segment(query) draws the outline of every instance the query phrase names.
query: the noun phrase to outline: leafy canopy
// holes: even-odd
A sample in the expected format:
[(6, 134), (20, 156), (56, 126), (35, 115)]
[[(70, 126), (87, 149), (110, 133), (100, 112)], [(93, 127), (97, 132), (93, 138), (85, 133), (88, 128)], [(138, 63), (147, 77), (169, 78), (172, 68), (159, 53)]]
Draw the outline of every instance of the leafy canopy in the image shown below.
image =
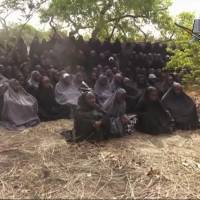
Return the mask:
[(69, 30), (75, 33), (79, 33), (84, 30), (90, 33), (95, 37), (104, 38), (111, 38), (115, 37), (135, 39), (142, 36), (146, 40), (152, 35), (144, 31), (144, 28), (146, 24), (156, 25), (160, 23), (161, 18), (165, 17), (165, 18), (169, 17), (168, 9), (171, 4), (171, 0), (104, 0), (52, 0), (47, 9), (42, 9), (42, 21), (47, 22), (54, 21), (54, 25), (61, 22), (67, 26)]

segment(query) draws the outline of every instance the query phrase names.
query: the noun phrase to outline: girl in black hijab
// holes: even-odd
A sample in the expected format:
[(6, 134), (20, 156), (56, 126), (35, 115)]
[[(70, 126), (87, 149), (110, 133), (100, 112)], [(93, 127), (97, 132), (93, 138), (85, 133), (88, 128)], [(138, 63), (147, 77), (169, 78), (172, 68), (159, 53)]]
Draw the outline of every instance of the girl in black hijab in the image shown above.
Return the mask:
[(74, 127), (74, 131), (75, 141), (81, 141), (85, 140), (94, 141), (100, 141), (106, 138), (106, 134), (109, 134), (110, 131), (109, 122), (107, 119), (105, 112), (97, 105), (95, 96), (92, 92), (88, 91), (90, 92), (84, 92), (80, 97), (78, 103), (78, 108), (76, 114), (75, 112)]
[(126, 91), (127, 92), (126, 99), (127, 107), (126, 112), (129, 114), (131, 114), (135, 112), (135, 107), (140, 97), (140, 96), (139, 92), (138, 92), (135, 84), (127, 77), (126, 76), (123, 80), (123, 87)]
[(170, 112), (173, 117), (175, 121), (175, 125), (177, 129), (187, 130), (200, 128), (199, 127), (199, 120), (198, 118), (196, 106), (194, 102), (183, 90), (181, 84), (174, 82), (173, 85), (163, 97), (162, 100), (162, 102), (165, 108)]
[(57, 103), (55, 99), (54, 88), (50, 80), (47, 76), (44, 76), (42, 79), (38, 89), (37, 98), (39, 106), (39, 115), (42, 121), (48, 121), (60, 119), (64, 118), (68, 118), (70, 112), (68, 106), (60, 105)]
[(152, 134), (168, 133), (172, 131), (171, 120), (170, 115), (166, 112), (161, 103), (159, 100), (159, 96), (158, 91), (155, 87), (148, 87), (145, 92), (143, 96), (138, 103), (136, 107), (136, 112), (138, 116), (138, 120), (135, 128), (142, 132)]

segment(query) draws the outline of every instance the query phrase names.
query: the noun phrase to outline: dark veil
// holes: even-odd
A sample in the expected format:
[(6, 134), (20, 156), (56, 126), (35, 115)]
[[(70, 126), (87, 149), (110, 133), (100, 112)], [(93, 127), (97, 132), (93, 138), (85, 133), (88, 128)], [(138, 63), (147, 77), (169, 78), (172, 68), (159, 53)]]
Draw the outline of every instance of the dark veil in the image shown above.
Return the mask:
[(151, 134), (155, 134), (166, 133), (171, 132), (171, 119), (169, 115), (165, 110), (159, 100), (160, 99), (153, 101), (149, 98), (149, 94), (153, 91), (157, 91), (158, 92), (156, 88), (152, 87), (148, 87), (145, 92), (143, 96), (140, 99), (136, 107), (136, 112), (138, 117), (138, 121), (137, 122), (136, 127), (139, 131)]
[(198, 126), (199, 125), (197, 111), (196, 106), (194, 102), (187, 94), (182, 91), (181, 94), (177, 95), (174, 91), (174, 89), (173, 87), (168, 90), (168, 92), (163, 96), (162, 101), (162, 102), (164, 106), (172, 115), (174, 119), (176, 124), (176, 128), (186, 130), (192, 129), (196, 129)]

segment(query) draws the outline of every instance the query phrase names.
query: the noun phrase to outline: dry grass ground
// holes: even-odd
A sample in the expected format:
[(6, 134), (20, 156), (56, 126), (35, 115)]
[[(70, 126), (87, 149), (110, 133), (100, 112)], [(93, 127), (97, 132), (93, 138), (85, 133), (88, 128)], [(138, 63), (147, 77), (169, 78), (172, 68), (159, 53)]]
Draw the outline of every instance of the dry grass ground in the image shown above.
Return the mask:
[[(63, 129), (71, 129), (73, 123), (64, 119), (59, 121), (48, 123), (43, 123), (39, 126), (24, 131), (19, 133), (13, 132), (9, 132), (4, 129), (0, 129), (0, 198), (32, 198), (36, 199), (43, 198), (105, 198), (109, 199), (128, 198), (145, 198), (149, 199), (158, 198), (180, 199), (193, 198), (200, 198), (200, 131), (188, 132), (177, 132), (171, 135), (153, 136), (138, 133), (121, 139), (116, 139), (96, 144), (91, 144), (86, 142), (79, 144), (71, 144), (66, 142), (60, 134)], [(198, 97), (197, 93), (193, 92), (193, 95), (198, 102)]]

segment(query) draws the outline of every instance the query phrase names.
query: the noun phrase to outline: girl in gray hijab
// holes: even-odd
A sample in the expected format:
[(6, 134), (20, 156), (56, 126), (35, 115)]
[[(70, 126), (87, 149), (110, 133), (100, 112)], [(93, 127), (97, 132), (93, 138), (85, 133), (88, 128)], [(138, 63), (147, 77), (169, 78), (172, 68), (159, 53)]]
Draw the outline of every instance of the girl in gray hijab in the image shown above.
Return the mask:
[(73, 83), (72, 78), (68, 73), (64, 73), (66, 74), (63, 74), (60, 80), (56, 85), (55, 90), (55, 97), (58, 104), (63, 105), (74, 105), (76, 106), (78, 102), (78, 99), (81, 94), (78, 87), (74, 84)]
[(68, 106), (69, 106), (70, 114), (70, 118), (73, 118), (74, 114), (75, 111), (78, 104), (78, 100), (81, 94), (80, 90), (80, 86), (82, 86), (78, 84), (78, 81), (75, 82), (72, 78), (72, 76), (67, 73), (64, 73), (61, 78), (59, 82), (56, 84), (55, 91), (55, 97), (56, 101), (59, 105)]
[(39, 71), (32, 71), (31, 74), (30, 79), (28, 81), (28, 85), (33, 87), (37, 89), (39, 88), (40, 81), (41, 79), (41, 75)]
[(37, 116), (38, 111), (38, 107), (37, 100), (32, 96), (25, 91), (16, 79), (11, 79), (9, 82), (8, 88), (3, 97), (2, 121), (7, 128), (13, 128), (34, 126), (40, 122), (38, 115)]
[(117, 89), (122, 88), (123, 78), (122, 74), (120, 73), (116, 73), (114, 76), (110, 86), (111, 88), (111, 90), (113, 93), (116, 92)]
[(37, 95), (37, 94), (39, 87), (42, 75), (41, 77), (41, 75), (39, 71), (32, 71), (31, 74), (30, 78), (27, 82), (26, 87), (25, 87), (27, 92), (31, 94), (32, 96), (36, 97)]
[(96, 82), (94, 88), (94, 92), (97, 97), (97, 100), (100, 105), (104, 105), (103, 104), (106, 100), (112, 96), (112, 91), (111, 93), (110, 85), (108, 79), (105, 75), (100, 75), (99, 79)]
[(128, 125), (130, 122), (129, 118), (126, 114), (126, 100), (125, 102), (126, 96), (126, 92), (124, 89), (120, 88), (118, 89), (117, 89), (115, 93), (104, 103), (103, 108), (103, 109), (107, 114), (110, 118), (111, 122), (111, 134), (114, 136), (123, 136), (126, 132), (127, 131), (126, 129)]

